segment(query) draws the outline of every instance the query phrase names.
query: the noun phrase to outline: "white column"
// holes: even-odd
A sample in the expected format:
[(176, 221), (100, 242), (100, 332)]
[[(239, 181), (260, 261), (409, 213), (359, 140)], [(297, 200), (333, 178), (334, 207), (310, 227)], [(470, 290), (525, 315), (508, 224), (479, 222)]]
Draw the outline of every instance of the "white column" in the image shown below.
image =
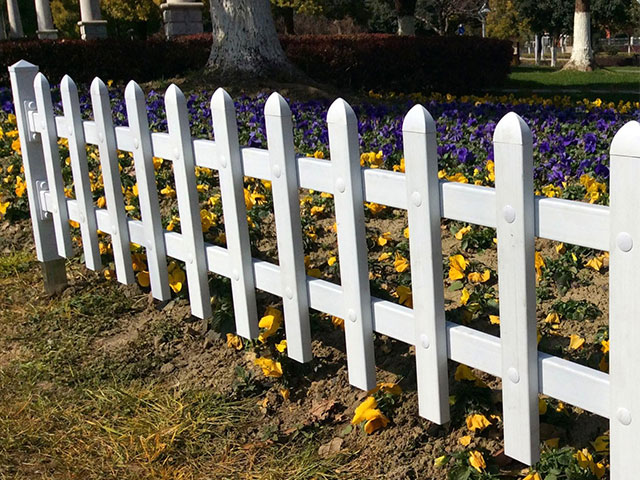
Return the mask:
[(49, 0), (36, 0), (35, 4), (38, 28), (37, 34), (39, 39), (52, 39), (54, 40), (58, 38), (58, 33), (54, 25)]
[(80, 0), (80, 6), (81, 20), (78, 24), (80, 28), (81, 36), (83, 40), (87, 40), (103, 38), (107, 38), (107, 31), (106, 26), (107, 22), (101, 19), (100, 6), (99, 0)]
[(9, 25), (9, 38), (20, 38), (24, 37), (24, 34), (17, 0), (7, 0), (7, 5)]
[(203, 28), (202, 11), (204, 7), (203, 3), (196, 0), (168, 0), (160, 6), (163, 13), (163, 19), (167, 38), (183, 35), (199, 34), (203, 32)]

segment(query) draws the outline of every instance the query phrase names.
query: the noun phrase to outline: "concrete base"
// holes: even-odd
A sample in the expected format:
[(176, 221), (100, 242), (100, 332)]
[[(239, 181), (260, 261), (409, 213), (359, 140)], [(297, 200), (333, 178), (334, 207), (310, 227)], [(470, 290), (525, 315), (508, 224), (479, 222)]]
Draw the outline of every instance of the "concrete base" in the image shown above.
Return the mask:
[(95, 20), (91, 21), (82, 21), (78, 22), (80, 29), (81, 37), (83, 40), (102, 39), (107, 38), (107, 21), (103, 20)]
[(58, 37), (58, 30), (54, 29), (50, 30), (41, 30), (37, 31), (37, 35), (39, 39), (44, 40), (56, 40)]
[(203, 18), (202, 11), (204, 7), (204, 3), (171, 2), (162, 4), (160, 7), (163, 13), (163, 18), (166, 38), (170, 38), (183, 35), (187, 35), (203, 33)]

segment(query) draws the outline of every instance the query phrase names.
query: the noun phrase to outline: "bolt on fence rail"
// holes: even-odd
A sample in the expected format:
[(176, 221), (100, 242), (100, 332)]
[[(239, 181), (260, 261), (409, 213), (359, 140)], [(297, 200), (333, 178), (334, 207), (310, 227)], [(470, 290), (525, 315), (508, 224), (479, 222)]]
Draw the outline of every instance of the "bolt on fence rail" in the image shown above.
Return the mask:
[[(9, 67), (38, 260), (43, 264), (46, 288), (54, 292), (66, 283), (64, 260), (72, 255), (68, 220), (79, 222), (86, 266), (94, 270), (102, 268), (97, 246), (97, 229), (112, 235), (117, 278), (121, 283), (133, 283), (129, 241), (146, 248), (152, 295), (159, 300), (168, 299), (167, 256), (185, 262), (192, 313), (204, 319), (211, 314), (207, 277), (209, 272), (231, 278), (237, 334), (250, 339), (258, 335), (255, 288), (283, 297), (288, 355), (302, 363), (311, 359), (309, 307), (344, 319), (349, 382), (360, 389), (370, 389), (376, 384), (373, 331), (415, 346), (420, 416), (440, 424), (449, 420), (447, 358), (502, 378), (505, 454), (530, 465), (539, 459), (538, 393), (541, 393), (610, 419), (611, 479), (632, 479), (636, 471), (634, 439), (640, 434), (640, 387), (635, 378), (640, 360), (640, 330), (635, 323), (640, 314), (640, 284), (634, 280), (640, 264), (638, 212), (640, 208), (640, 122), (630, 121), (617, 133), (611, 145), (610, 207), (533, 195), (532, 134), (523, 119), (511, 112), (500, 121), (494, 135), (496, 188), (439, 181), (434, 119), (422, 106), (412, 107), (403, 124), (406, 173), (360, 168), (356, 116), (345, 100), (335, 100), (327, 115), (331, 161), (295, 156), (291, 112), (282, 96), (274, 92), (265, 106), (269, 150), (240, 147), (233, 101), (220, 88), (210, 100), (216, 141), (191, 138), (184, 94), (174, 85), (165, 92), (168, 133), (149, 132), (143, 91), (132, 81), (125, 91), (128, 127), (114, 127), (105, 84), (97, 78), (91, 87), (94, 121), (81, 120), (76, 84), (67, 76), (62, 81), (63, 116), (54, 116), (49, 83), (36, 67), (23, 60)], [(536, 337), (534, 247), (535, 236), (610, 252), (610, 374), (537, 351)], [(500, 338), (446, 321), (444, 313), (440, 228), (441, 217), (497, 228), (500, 305)], [(365, 201), (408, 210), (413, 309), (370, 296), (363, 207)], [(300, 187), (334, 194), (341, 270), (341, 285), (305, 275), (298, 197)], [(271, 181), (280, 265), (252, 258), (243, 197), (243, 176)], [(218, 170), (224, 215), (227, 249), (203, 242), (195, 175), (195, 166)], [(166, 231), (162, 228), (152, 160), (155, 155), (173, 163), (182, 233)], [(141, 221), (126, 217), (118, 171), (117, 150), (132, 152), (139, 191)], [(95, 208), (91, 199), (86, 154), (86, 144), (98, 145), (106, 197), (106, 209)], [(68, 139), (76, 199), (65, 199), (57, 147), (58, 138)]]

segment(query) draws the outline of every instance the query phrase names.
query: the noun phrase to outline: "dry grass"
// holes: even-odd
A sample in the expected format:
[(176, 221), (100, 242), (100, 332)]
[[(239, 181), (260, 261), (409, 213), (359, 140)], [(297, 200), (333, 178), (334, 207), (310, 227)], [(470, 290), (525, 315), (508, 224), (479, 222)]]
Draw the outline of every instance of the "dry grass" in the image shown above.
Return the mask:
[(3, 352), (0, 358), (0, 478), (23, 479), (194, 479), (198, 478), (235, 479), (311, 479), (362, 478), (367, 476), (344, 465), (357, 453), (347, 453), (325, 459), (318, 456), (319, 438), (313, 431), (296, 431), (285, 437), (274, 433), (261, 419), (256, 397), (229, 398), (215, 392), (159, 384), (150, 373), (163, 359), (153, 359), (148, 339), (143, 335), (132, 352), (112, 358), (95, 352), (95, 339), (111, 331), (126, 314), (135, 313), (141, 300), (134, 295), (126, 297), (116, 285), (102, 282), (73, 265), (70, 270), (77, 287), (61, 297), (49, 298), (43, 295), (38, 265), (30, 251), (20, 251), (0, 258), (0, 348)]

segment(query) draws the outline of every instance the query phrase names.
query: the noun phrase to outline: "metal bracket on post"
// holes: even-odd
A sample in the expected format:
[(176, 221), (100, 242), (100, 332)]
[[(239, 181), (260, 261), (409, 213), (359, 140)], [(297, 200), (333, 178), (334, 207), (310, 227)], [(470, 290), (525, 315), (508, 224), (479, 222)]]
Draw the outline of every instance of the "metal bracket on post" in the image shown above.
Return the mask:
[(36, 121), (37, 109), (35, 101), (24, 101), (24, 109), (26, 114), (28, 131), (28, 140), (31, 142), (35, 141), (38, 137), (39, 133), (36, 127)]
[(45, 181), (36, 181), (36, 189), (37, 193), (36, 200), (38, 204), (37, 206), (40, 220), (44, 221), (52, 218), (51, 213), (47, 210), (46, 206), (47, 204), (46, 199), (46, 195), (49, 191), (48, 183)]

